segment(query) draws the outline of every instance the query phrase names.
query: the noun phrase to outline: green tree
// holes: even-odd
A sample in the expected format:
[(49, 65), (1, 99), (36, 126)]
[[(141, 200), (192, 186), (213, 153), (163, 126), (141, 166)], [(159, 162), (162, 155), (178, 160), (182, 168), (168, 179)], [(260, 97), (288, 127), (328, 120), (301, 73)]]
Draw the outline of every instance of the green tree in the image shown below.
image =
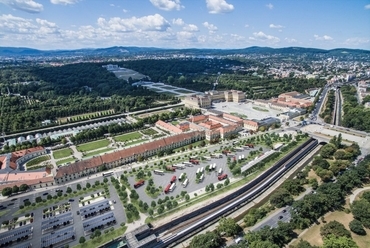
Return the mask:
[(365, 229), (364, 229), (362, 224), (360, 220), (355, 219), (353, 220), (349, 223), (349, 227), (351, 231), (359, 235), (366, 235), (366, 233)]
[(293, 247), (290, 248), (319, 248), (316, 246), (311, 245), (308, 241), (300, 239), (299, 243)]
[(205, 234), (201, 234), (194, 236), (190, 243), (190, 248), (200, 248), (198, 247), (207, 248), (216, 248), (220, 247), (222, 243), (222, 239), (219, 235), (214, 232), (209, 232), (208, 230)]
[(219, 222), (219, 227), (218, 225), (217, 229), (220, 233), (224, 233), (223, 232), (229, 237), (235, 235), (241, 231), (241, 230), (240, 226), (236, 223), (234, 219), (230, 218), (223, 218), (225, 217), (221, 218)]
[(68, 194), (72, 193), (72, 189), (69, 187), (67, 187), (66, 191)]
[(79, 243), (82, 244), (86, 242), (86, 240), (84, 236), (81, 236), (79, 240)]
[(358, 246), (351, 238), (343, 236), (339, 237), (338, 237), (334, 235), (329, 235), (328, 237), (324, 238), (324, 240), (322, 248), (359, 248)]
[(12, 189), (12, 193), (14, 194), (19, 192), (19, 187), (16, 185), (14, 185)]
[(12, 193), (12, 188), (10, 187), (5, 187), (2, 191), (2, 195), (5, 196), (10, 196)]
[(23, 192), (27, 190), (29, 189), (27, 188), (29, 188), (27, 184), (21, 184), (19, 190)]
[(335, 145), (331, 144), (327, 144), (323, 146), (320, 151), (320, 155), (324, 158), (331, 158), (335, 152), (336, 150), (336, 149)]
[(304, 189), (301, 185), (301, 184), (300, 180), (296, 179), (288, 179), (283, 183), (282, 187), (291, 194), (294, 195), (299, 195), (302, 191), (303, 193)]
[(91, 188), (91, 185), (88, 181), (86, 184), (86, 188), (88, 189)]
[(353, 202), (353, 203), (351, 206), (351, 210), (354, 217), (356, 219), (362, 222), (363, 226), (367, 228), (370, 228), (370, 204), (367, 200), (363, 199), (361, 199)]
[(292, 204), (294, 200), (290, 193), (285, 189), (283, 188), (275, 191), (270, 197), (270, 201), (271, 205), (276, 207), (279, 208), (283, 207), (287, 205), (291, 205)]
[(350, 238), (351, 236), (351, 235), (350, 231), (347, 230), (343, 224), (335, 220), (333, 221), (331, 221), (320, 228), (320, 233), (323, 238), (333, 235), (336, 237), (346, 237)]
[(82, 188), (80, 184), (77, 184), (76, 186), (77, 190), (81, 190)]

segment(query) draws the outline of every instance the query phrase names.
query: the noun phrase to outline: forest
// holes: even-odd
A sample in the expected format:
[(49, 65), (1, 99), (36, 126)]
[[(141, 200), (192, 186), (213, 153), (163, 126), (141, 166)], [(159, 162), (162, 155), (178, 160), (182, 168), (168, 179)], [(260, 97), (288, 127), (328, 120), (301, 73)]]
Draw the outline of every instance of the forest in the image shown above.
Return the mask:
[(358, 101), (356, 97), (357, 92), (355, 86), (341, 86), (341, 92), (344, 100), (343, 105), (342, 125), (346, 127), (355, 129), (363, 131), (370, 132), (370, 109), (366, 108), (360, 103)]
[(34, 129), (42, 126), (41, 122), (45, 120), (50, 120), (57, 126), (56, 118), (68, 117), (88, 113), (93, 113), (99, 111), (111, 111), (108, 113), (119, 113), (145, 109), (149, 107), (156, 107), (165, 105), (169, 103), (177, 103), (180, 101), (172, 96), (161, 94), (138, 87), (133, 87), (125, 81), (117, 78), (113, 73), (108, 71), (99, 64), (91, 63), (81, 63), (55, 67), (32, 67), (7, 69), (5, 68), (0, 70), (0, 93), (1, 114), (0, 125), (1, 131), (7, 134)]

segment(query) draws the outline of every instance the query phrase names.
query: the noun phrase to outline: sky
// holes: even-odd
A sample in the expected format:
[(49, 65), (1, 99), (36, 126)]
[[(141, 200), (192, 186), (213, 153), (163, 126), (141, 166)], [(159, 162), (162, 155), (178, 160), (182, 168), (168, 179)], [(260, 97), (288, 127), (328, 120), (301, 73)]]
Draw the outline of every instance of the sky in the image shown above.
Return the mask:
[(102, 48), (114, 46), (128, 46), (170, 48), (218, 48), (223, 49), (244, 48), (252, 46), (285, 47), (309, 47), (326, 49), (341, 48), (356, 48), (370, 50), (370, 0), (181, 0), (0, 0), (0, 46), (25, 47), (45, 50), (91, 48)]

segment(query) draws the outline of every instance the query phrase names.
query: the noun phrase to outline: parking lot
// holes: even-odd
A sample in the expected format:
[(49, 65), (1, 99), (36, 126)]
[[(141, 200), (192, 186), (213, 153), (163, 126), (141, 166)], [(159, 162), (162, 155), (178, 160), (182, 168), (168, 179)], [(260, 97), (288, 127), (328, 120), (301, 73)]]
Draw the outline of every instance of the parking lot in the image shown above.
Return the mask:
[[(204, 161), (200, 161), (199, 165), (186, 166), (181, 169), (177, 168), (175, 172), (167, 171), (163, 170), (165, 174), (161, 175), (152, 173), (152, 177), (154, 182), (155, 187), (162, 186), (162, 191), (160, 192), (160, 196), (154, 199), (148, 195), (145, 191), (147, 185), (147, 181), (143, 186), (137, 188), (136, 191), (139, 195), (141, 200), (150, 204), (154, 200), (163, 199), (167, 196), (173, 196), (180, 195), (181, 191), (185, 191), (192, 196), (192, 192), (205, 192), (204, 189), (206, 186), (212, 183), (216, 186), (219, 183), (224, 183), (224, 181), (218, 181), (219, 170), (222, 169), (222, 173), (226, 173), (231, 181), (234, 180), (233, 176), (227, 164), (227, 156), (223, 155), (222, 158), (211, 158)], [(232, 156), (228, 156), (232, 159), (236, 158), (236, 159), (240, 158), (244, 155), (245, 158), (249, 156), (250, 151), (255, 150), (261, 148), (257, 145), (254, 149), (244, 150), (233, 152)], [(164, 190), (171, 180), (173, 176), (176, 176), (176, 186), (173, 191), (166, 194)], [(196, 179), (197, 175), (196, 175), (198, 168), (203, 168), (204, 179), (198, 183)], [(183, 186), (181, 181), (179, 181), (179, 178), (182, 173), (186, 174), (186, 178), (188, 178), (189, 182), (186, 187)], [(133, 177), (128, 177), (129, 182), (132, 187), (138, 180)], [(206, 166), (216, 164), (215, 170), (210, 171), (206, 171)], [(180, 164), (185, 161), (177, 161), (172, 164)], [(270, 149), (263, 148), (263, 153)]]

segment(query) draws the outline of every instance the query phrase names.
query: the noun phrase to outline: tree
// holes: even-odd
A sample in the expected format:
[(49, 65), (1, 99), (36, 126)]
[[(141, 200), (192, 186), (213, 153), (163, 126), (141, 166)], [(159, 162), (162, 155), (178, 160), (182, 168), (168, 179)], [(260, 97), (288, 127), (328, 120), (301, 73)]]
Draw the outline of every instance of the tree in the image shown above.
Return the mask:
[(85, 243), (86, 240), (84, 236), (81, 236), (79, 240), (80, 245), (81, 244)]
[(292, 204), (294, 200), (290, 193), (285, 189), (283, 188), (275, 191), (270, 197), (270, 203), (274, 206), (278, 208), (284, 207), (284, 206)]
[(67, 187), (66, 191), (69, 195), (72, 191), (73, 190), (69, 187)]
[(351, 231), (359, 235), (366, 235), (366, 233), (365, 229), (364, 229), (362, 224), (360, 220), (355, 219), (353, 220), (349, 223), (349, 227)]
[(11, 187), (7, 187), (2, 190), (2, 195), (5, 196), (10, 196), (12, 193), (12, 188)]
[(316, 246), (311, 245), (308, 241), (300, 239), (299, 243), (293, 247), (291, 248), (319, 248)]
[(156, 202), (153, 200), (151, 203), (151, 207), (154, 208), (156, 207)]
[(324, 158), (331, 158), (335, 152), (336, 150), (336, 149), (335, 145), (331, 144), (327, 144), (323, 146), (320, 151), (320, 155)]
[(363, 199), (361, 199), (353, 202), (353, 203), (351, 206), (352, 213), (355, 219), (356, 219), (362, 222), (363, 226), (367, 228), (370, 228), (370, 204), (367, 200)]
[(77, 190), (81, 190), (82, 188), (80, 184), (77, 184), (76, 186)]
[(361, 197), (361, 198), (367, 200), (370, 204), (370, 191), (367, 191), (363, 193)]
[(346, 237), (350, 238), (351, 237), (351, 233), (347, 230), (343, 224), (339, 222), (334, 220), (335, 221), (331, 221), (320, 228), (320, 233), (323, 238), (333, 235), (336, 237)]
[(290, 194), (294, 195), (298, 195), (305, 190), (304, 189), (301, 185), (300, 182), (300, 180), (296, 179), (287, 179), (283, 184), (283, 188), (289, 192)]
[(23, 192), (27, 190), (29, 188), (27, 184), (24, 184), (20, 185), (20, 186), (19, 190)]
[(222, 239), (219, 235), (214, 232), (209, 232), (208, 230), (205, 234), (201, 234), (194, 236), (190, 243), (190, 248), (200, 248), (198, 247), (207, 248), (216, 248), (220, 247), (222, 243)]
[(336, 235), (329, 235), (328, 237), (324, 238), (324, 240), (322, 248), (359, 248), (357, 245), (351, 238), (343, 236), (339, 237), (334, 236)]
[(86, 184), (86, 188), (89, 188), (87, 189), (91, 188), (91, 185), (88, 181)]
[(217, 229), (220, 233), (224, 233), (223, 232), (229, 237), (235, 235), (241, 231), (241, 230), (240, 226), (236, 223), (234, 219), (230, 218), (221, 218), (219, 222), (219, 227), (218, 225)]
[(18, 193), (19, 191), (19, 187), (16, 185), (14, 185), (12, 189), (12, 194)]

